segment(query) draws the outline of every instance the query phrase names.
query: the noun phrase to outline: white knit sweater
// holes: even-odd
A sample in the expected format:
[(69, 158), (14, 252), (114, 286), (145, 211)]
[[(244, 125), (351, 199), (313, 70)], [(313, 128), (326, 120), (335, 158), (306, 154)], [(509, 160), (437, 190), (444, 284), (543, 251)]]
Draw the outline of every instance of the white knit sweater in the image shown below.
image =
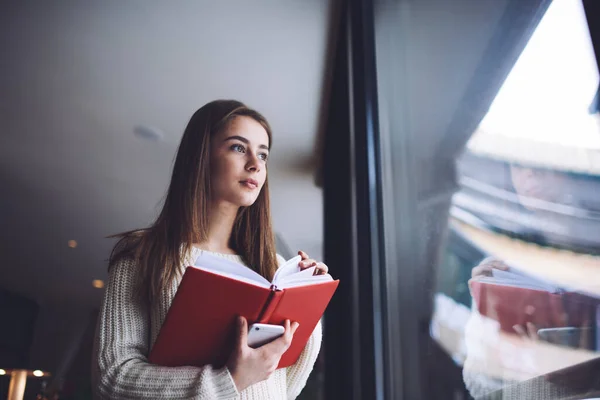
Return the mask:
[[(137, 267), (133, 261), (124, 259), (111, 268), (99, 317), (94, 348), (92, 378), (95, 399), (257, 399), (293, 399), (297, 397), (305, 385), (320, 350), (322, 334), (320, 322), (316, 327), (298, 361), (293, 366), (277, 370), (267, 379), (238, 392), (227, 367), (216, 369), (211, 366), (197, 367), (162, 367), (150, 364), (147, 359), (150, 350), (155, 341), (181, 280), (177, 278), (172, 286), (164, 291), (156, 306), (149, 310), (135, 300), (132, 289)], [(193, 263), (202, 251), (195, 248), (185, 259), (181, 268)], [(240, 256), (210, 253), (242, 263)], [(280, 265), (284, 259), (278, 256)]]

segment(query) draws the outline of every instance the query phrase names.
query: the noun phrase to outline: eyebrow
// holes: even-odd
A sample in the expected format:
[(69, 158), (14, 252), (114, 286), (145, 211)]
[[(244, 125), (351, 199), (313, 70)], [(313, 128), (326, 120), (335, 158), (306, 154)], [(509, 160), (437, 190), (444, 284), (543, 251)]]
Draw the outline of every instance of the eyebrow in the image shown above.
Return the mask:
[[(250, 144), (249, 140), (241, 136), (231, 136), (227, 138), (226, 137), (225, 141), (236, 140), (238, 140), (246, 144)], [(259, 148), (269, 150), (269, 146), (263, 144), (259, 146)]]

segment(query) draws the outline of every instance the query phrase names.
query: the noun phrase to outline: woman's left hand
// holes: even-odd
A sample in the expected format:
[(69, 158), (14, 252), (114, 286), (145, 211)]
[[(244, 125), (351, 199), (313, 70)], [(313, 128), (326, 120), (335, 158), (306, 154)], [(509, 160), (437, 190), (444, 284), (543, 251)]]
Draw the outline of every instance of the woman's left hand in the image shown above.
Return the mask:
[(528, 322), (524, 325), (520, 325), (518, 324), (513, 326), (514, 331), (522, 338), (528, 340), (535, 341), (539, 340), (539, 336), (537, 332), (537, 328), (532, 322)]
[(314, 275), (323, 275), (328, 273), (328, 267), (323, 263), (310, 258), (304, 251), (299, 251), (298, 253), (303, 259), (299, 262), (299, 266), (302, 270), (313, 267), (317, 267), (315, 269)]

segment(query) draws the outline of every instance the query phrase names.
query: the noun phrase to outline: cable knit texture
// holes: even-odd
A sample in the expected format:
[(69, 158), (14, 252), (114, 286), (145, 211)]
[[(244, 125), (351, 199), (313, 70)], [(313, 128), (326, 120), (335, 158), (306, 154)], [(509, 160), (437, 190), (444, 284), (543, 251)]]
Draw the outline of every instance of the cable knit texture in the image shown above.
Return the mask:
[[(176, 279), (171, 286), (164, 291), (156, 306), (149, 309), (136, 300), (133, 294), (133, 284), (137, 271), (136, 265), (131, 259), (123, 259), (111, 268), (99, 318), (95, 337), (92, 376), (95, 398), (100, 399), (255, 399), (295, 399), (304, 387), (320, 350), (322, 335), (321, 323), (317, 325), (300, 357), (296, 363), (288, 368), (276, 370), (268, 379), (239, 392), (227, 368), (216, 369), (211, 366), (197, 367), (162, 367), (150, 364), (147, 359), (151, 347), (155, 341), (180, 283), (180, 278)], [(185, 257), (182, 269), (193, 263), (202, 251), (195, 248)], [(243, 263), (240, 256), (210, 253), (236, 262)], [(286, 261), (278, 255), (279, 266)]]

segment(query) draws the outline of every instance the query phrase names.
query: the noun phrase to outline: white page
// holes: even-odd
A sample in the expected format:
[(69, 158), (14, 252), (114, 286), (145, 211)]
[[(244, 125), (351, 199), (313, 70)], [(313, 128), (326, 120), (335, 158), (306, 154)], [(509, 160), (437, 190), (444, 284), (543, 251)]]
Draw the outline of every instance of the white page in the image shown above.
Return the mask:
[(543, 290), (554, 293), (560, 291), (560, 287), (551, 283), (529, 275), (521, 271), (517, 268), (509, 266), (509, 270), (505, 271), (494, 268), (492, 271), (492, 277), (488, 278), (483, 278), (483, 282), (496, 283), (502, 285), (512, 286), (533, 289)]
[(481, 278), (483, 279), (478, 279), (478, 281), (496, 285), (505, 286), (516, 287), (526, 289), (539, 290), (546, 291), (550, 293), (554, 293), (556, 292), (555, 288), (541, 285), (537, 285), (529, 283), (524, 282), (520, 282), (513, 280), (500, 280), (485, 278)]
[(281, 282), (285, 277), (295, 273), (300, 272), (300, 268), (298, 264), (301, 260), (301, 256), (295, 256), (289, 260), (279, 267), (275, 274), (273, 278), (273, 283)]
[(287, 280), (278, 287), (285, 289), (293, 287), (313, 285), (318, 283), (329, 282), (334, 281), (330, 274), (326, 274), (324, 275), (313, 275), (306, 278), (302, 278), (292, 279)]
[[(267, 288), (271, 288), (271, 283), (266, 279), (256, 272), (242, 264), (228, 260), (222, 257), (214, 256), (203, 252), (197, 259), (193, 267), (200, 269), (258, 286)], [(313, 275), (316, 267), (312, 267), (301, 271), (298, 264), (301, 260), (301, 256), (296, 256), (285, 263), (277, 270), (274, 276), (273, 283), (278, 289), (283, 289), (289, 287), (294, 287), (324, 282), (334, 280), (329, 274), (321, 275)]]
[(277, 281), (277, 284), (282, 285), (283, 285), (287, 282), (302, 280), (309, 280), (313, 278), (316, 267), (312, 267), (302, 270), (300, 270), (297, 272), (293, 274), (288, 275), (282, 278)]
[(321, 275), (313, 275), (317, 267), (312, 267), (302, 270), (300, 268), (297, 263), (301, 261), (301, 257), (298, 256), (291, 259), (282, 266), (278, 272), (282, 270), (282, 273), (275, 275), (273, 282), (279, 289), (314, 284), (323, 282), (332, 281), (333, 279), (329, 274)]
[(333, 281), (333, 278), (329, 274), (325, 275), (317, 275), (312, 278), (308, 280), (303, 280), (286, 282), (282, 287), (283, 289), (287, 289), (295, 287), (306, 286), (327, 282)]
[(248, 283), (268, 288), (272, 285), (270, 282), (259, 274), (251, 269), (239, 263), (228, 260), (222, 257), (214, 256), (207, 254), (203, 252), (197, 259), (194, 265), (194, 267), (225, 276)]

